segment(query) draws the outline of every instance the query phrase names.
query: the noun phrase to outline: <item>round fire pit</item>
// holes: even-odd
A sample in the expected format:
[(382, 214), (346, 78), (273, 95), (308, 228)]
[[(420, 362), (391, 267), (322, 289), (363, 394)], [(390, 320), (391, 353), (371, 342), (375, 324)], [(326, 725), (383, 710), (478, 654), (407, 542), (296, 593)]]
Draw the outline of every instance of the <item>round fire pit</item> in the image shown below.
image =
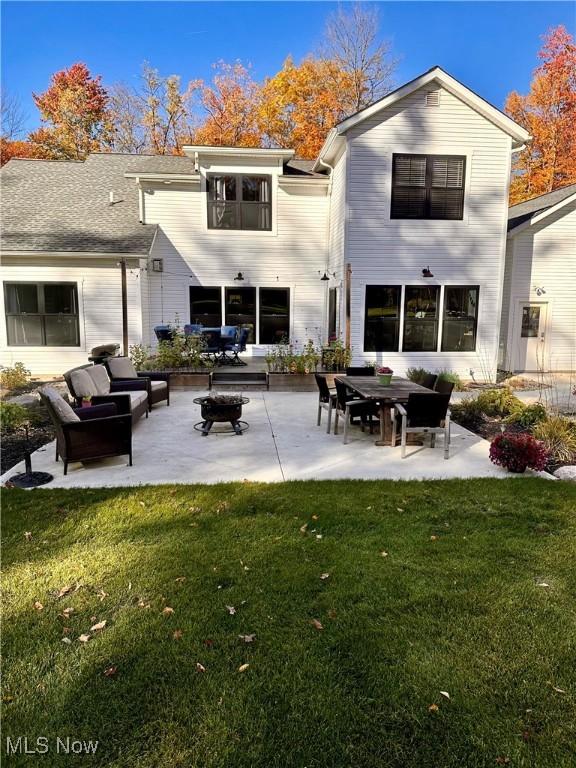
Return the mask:
[(218, 433), (234, 433), (240, 435), (247, 430), (249, 426), (246, 421), (240, 421), (243, 405), (249, 403), (249, 398), (238, 395), (209, 395), (193, 399), (195, 403), (201, 405), (201, 416), (203, 420), (194, 425), (194, 429), (201, 432), (203, 436), (207, 436), (215, 423), (220, 424), (230, 423), (229, 427), (214, 430)]

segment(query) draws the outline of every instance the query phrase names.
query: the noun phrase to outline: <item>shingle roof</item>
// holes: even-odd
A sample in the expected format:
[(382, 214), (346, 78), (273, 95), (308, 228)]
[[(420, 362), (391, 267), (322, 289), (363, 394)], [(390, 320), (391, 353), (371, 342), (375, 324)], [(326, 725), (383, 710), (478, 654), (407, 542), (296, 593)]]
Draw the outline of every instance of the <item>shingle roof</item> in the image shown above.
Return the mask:
[[(173, 156), (164, 155), (166, 156), (145, 156), (133, 158), (135, 162), (126, 171), (130, 173), (140, 173), (161, 174), (165, 173), (184, 174), (194, 174), (194, 163), (191, 157)], [(325, 175), (313, 172), (314, 160), (295, 159), (291, 159), (284, 164), (283, 173), (286, 175), (296, 175), (304, 177), (308, 176), (313, 177), (322, 177)]]
[(508, 231), (511, 231), (537, 214), (561, 202), (572, 195), (576, 193), (576, 184), (572, 184), (549, 193), (544, 194), (513, 206), (509, 208), (508, 225)]
[[(157, 225), (142, 225), (139, 221), (138, 191), (134, 180), (124, 178), (124, 172), (135, 163), (135, 156), (116, 154), (92, 154), (84, 162), (32, 160), (10, 160), (0, 171), (2, 194), (1, 208), (2, 226), (0, 245), (3, 251), (57, 251), (140, 254), (149, 252)], [(114, 192), (115, 204), (109, 205), (109, 193)]]

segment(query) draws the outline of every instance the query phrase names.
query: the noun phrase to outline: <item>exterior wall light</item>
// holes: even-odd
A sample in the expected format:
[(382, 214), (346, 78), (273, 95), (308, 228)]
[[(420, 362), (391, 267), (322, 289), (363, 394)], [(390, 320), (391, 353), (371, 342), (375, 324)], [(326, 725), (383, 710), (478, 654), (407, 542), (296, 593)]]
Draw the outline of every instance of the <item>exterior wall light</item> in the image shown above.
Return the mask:
[(243, 281), (244, 279), (243, 273), (242, 272), (238, 272), (237, 276), (234, 277), (234, 280), (237, 281)]
[(428, 265), (426, 268), (422, 269), (422, 276), (425, 278), (433, 278), (434, 276), (430, 269)]

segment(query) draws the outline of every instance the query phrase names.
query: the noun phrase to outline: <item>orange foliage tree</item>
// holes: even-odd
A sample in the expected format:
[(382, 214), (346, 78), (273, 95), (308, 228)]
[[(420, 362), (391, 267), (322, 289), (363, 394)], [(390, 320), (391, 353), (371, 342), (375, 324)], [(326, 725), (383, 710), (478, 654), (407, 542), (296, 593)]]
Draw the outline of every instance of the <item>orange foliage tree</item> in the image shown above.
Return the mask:
[(11, 140), (2, 137), (0, 140), (0, 167), (13, 158), (38, 158), (42, 157), (42, 153), (37, 146), (30, 142), (21, 140)]
[(543, 39), (543, 45), (538, 55), (541, 62), (535, 71), (529, 92), (525, 97), (514, 91), (508, 97), (505, 108), (507, 114), (529, 131), (533, 138), (524, 150), (516, 155), (514, 160), (510, 196), (511, 205), (576, 182), (576, 48), (573, 38), (562, 25), (547, 32)]
[(257, 120), (260, 88), (252, 78), (249, 70), (238, 61), (231, 65), (221, 61), (214, 65), (216, 71), (212, 85), (205, 85), (201, 90), (201, 104), (206, 113), (205, 121), (193, 132), (193, 140), (196, 144), (222, 146), (259, 147), (262, 139)]
[(342, 94), (351, 93), (355, 86), (352, 76), (344, 71), (336, 62), (308, 57), (297, 66), (289, 56), (277, 75), (266, 81), (262, 89), (259, 113), (259, 124), (266, 143), (295, 149), (297, 156), (304, 158), (316, 158), (329, 130), (346, 115), (344, 105), (350, 103)]
[(32, 94), (41, 115), (43, 126), (30, 134), (29, 139), (37, 147), (36, 151), (44, 157), (59, 159), (84, 159), (90, 151), (97, 151), (107, 146), (110, 129), (107, 112), (108, 96), (98, 77), (92, 77), (86, 65), (80, 62), (74, 64), (68, 69), (57, 72), (52, 76), (50, 87), (42, 94)]

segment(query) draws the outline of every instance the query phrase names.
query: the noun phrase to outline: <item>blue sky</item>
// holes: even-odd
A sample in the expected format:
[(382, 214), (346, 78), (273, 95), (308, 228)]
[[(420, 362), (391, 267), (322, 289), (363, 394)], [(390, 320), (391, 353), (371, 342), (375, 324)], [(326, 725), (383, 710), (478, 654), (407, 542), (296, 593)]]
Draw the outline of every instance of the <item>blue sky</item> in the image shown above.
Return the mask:
[[(101, 74), (106, 85), (117, 82), (135, 83), (142, 61), (147, 60), (164, 74), (178, 73), (185, 79), (210, 78), (213, 61), (239, 59), (252, 65), (256, 79), (275, 73), (288, 53), (298, 60), (318, 45), (326, 16), (337, 7), (331, 2), (2, 2), (2, 86), (20, 97), (32, 129), (39, 119), (30, 94), (46, 89), (51, 74), (78, 61), (86, 62), (93, 74)], [(516, 2), (379, 2), (382, 36), (392, 41), (395, 55), (401, 58), (396, 80), (401, 84), (437, 63), (496, 106), (501, 107), (509, 90), (527, 91), (540, 43), (540, 34), (562, 22), (574, 35), (574, 6), (572, 2)]]

